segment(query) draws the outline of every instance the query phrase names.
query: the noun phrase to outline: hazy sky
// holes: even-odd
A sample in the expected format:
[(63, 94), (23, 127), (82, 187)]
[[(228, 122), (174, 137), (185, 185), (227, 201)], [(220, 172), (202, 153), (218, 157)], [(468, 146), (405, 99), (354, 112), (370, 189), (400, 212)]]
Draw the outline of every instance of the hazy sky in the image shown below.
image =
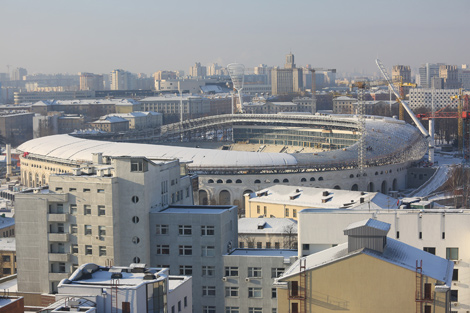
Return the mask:
[(0, 0), (0, 72), (6, 72), (7, 68), (24, 67), (31, 73), (86, 72), (107, 73), (117, 68), (150, 74), (158, 70), (184, 70), (186, 74), (190, 66), (197, 62), (207, 65), (214, 62), (224, 65), (234, 62), (243, 63), (248, 68), (262, 63), (274, 66), (283, 66), (287, 52), (294, 53), (297, 66), (311, 64), (316, 67), (335, 67), (340, 72), (359, 71), (378, 72), (374, 61), (378, 56), (387, 67), (397, 63), (416, 67), (425, 62), (440, 62), (458, 65), (470, 62), (470, 0), (407, 0), (374, 1), (370, 0), (249, 0), (228, 1), (186, 0), (77, 0)]

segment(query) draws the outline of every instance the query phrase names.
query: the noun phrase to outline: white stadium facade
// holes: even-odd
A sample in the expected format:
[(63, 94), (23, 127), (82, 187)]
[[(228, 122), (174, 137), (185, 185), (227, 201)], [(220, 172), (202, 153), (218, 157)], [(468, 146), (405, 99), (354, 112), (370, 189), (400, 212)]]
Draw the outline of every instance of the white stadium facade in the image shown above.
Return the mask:
[(180, 140), (187, 145), (211, 132), (223, 134), (224, 140), (259, 145), (259, 152), (267, 145), (273, 145), (293, 148), (292, 152), (270, 153), (198, 148), (194, 145), (189, 147), (170, 145), (161, 142), (154, 144), (103, 141), (64, 135), (55, 135), (31, 140), (17, 147), (21, 154), (21, 178), (24, 185), (30, 187), (39, 187), (47, 185), (50, 174), (73, 175), (75, 169), (92, 162), (92, 155), (100, 152), (104, 156), (125, 156), (146, 157), (152, 159), (179, 159), (182, 164), (186, 164), (188, 172), (198, 177), (198, 183), (195, 187), (195, 198), (201, 204), (231, 204), (243, 207), (243, 194), (260, 190), (276, 184), (381, 192), (387, 194), (391, 191), (406, 188), (406, 170), (413, 162), (421, 160), (427, 151), (427, 141), (417, 128), (394, 118), (366, 116), (363, 168), (359, 167), (358, 157), (359, 121), (355, 116), (278, 114), (274, 115), (235, 114), (210, 117), (178, 123), (162, 128), (161, 140)]

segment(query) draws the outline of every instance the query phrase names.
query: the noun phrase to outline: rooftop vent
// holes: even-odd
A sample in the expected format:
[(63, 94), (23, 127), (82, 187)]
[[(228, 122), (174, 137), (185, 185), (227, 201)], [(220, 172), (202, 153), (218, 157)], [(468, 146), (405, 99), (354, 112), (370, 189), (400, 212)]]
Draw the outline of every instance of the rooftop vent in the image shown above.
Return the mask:
[(298, 198), (301, 194), (300, 193), (290, 196), (290, 200), (294, 200)]
[(329, 194), (329, 192), (327, 191), (323, 191), (322, 196), (328, 196)]
[(143, 280), (152, 280), (156, 279), (156, 276), (154, 274), (150, 273), (146, 273), (144, 276)]
[(257, 225), (257, 229), (264, 229), (266, 222), (264, 221), (260, 221)]
[(268, 190), (264, 190), (266, 191), (259, 192), (255, 195), (257, 195), (257, 197), (267, 196), (268, 194)]
[(112, 273), (111, 275), (111, 279), (121, 279), (123, 277), (122, 273), (118, 272), (120, 273)]

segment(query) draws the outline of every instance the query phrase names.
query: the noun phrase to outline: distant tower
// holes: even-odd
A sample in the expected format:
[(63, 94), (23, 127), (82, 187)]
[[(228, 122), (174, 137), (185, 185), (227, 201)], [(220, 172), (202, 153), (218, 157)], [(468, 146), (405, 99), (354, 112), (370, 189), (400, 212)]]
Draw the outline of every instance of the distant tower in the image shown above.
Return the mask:
[(287, 55), (286, 54), (286, 58), (285, 69), (291, 69), (295, 68), (294, 57), (295, 56), (291, 53)]
[(242, 97), (241, 92), (243, 88), (244, 82), (244, 72), (245, 68), (243, 64), (233, 63), (228, 65), (227, 64), (227, 69), (231, 78), (234, 87), (238, 92), (239, 99), (240, 105), (240, 109), (242, 109)]

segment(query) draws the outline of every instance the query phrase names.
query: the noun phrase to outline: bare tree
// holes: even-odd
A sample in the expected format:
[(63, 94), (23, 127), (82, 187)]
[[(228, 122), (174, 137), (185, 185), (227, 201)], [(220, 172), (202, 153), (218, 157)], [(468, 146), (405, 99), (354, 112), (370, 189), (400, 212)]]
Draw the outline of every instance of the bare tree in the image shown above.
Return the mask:
[(285, 249), (297, 249), (297, 230), (294, 224), (290, 224), (292, 225), (288, 225), (283, 228), (283, 245)]
[[(468, 205), (469, 194), (470, 178), (470, 172), (468, 168), (462, 164), (458, 164), (453, 166), (449, 172), (445, 186), (449, 194), (453, 196), (454, 201), (454, 205), (457, 209), (460, 203), (466, 209)], [(461, 197), (461, 203), (457, 200)]]
[(246, 243), (248, 248), (253, 248), (255, 247), (255, 243), (256, 239), (255, 236), (250, 235), (246, 235), (242, 234), (243, 235), (239, 235), (239, 237), (241, 241)]

